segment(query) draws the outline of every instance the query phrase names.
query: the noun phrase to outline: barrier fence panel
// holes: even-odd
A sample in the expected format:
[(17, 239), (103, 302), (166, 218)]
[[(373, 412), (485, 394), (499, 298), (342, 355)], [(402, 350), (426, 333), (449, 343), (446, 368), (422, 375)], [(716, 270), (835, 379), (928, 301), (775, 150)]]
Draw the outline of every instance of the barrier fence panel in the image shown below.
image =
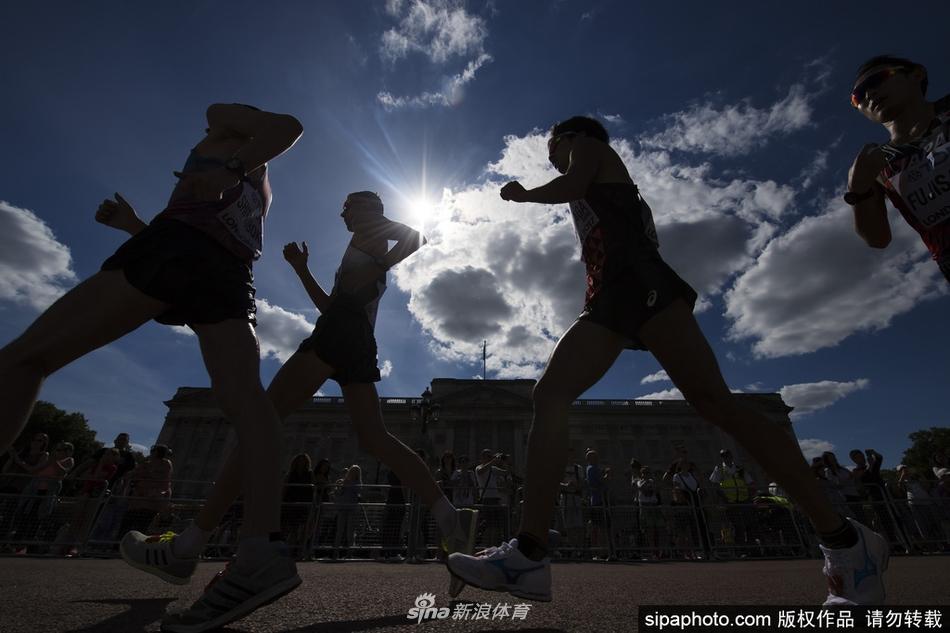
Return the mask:
[(910, 553), (941, 553), (950, 552), (950, 497), (942, 496), (934, 482), (915, 480), (900, 482), (885, 492), (891, 497), (890, 504), (899, 529), (906, 539)]
[[(796, 508), (762, 497), (749, 504), (655, 505), (617, 504), (591, 507), (581, 495), (561, 495), (550, 525), (562, 534), (554, 556), (563, 559), (643, 560), (820, 557), (817, 537), (809, 522)], [(199, 513), (213, 482), (172, 480), (168, 496), (168, 482), (135, 482), (110, 492), (104, 479), (49, 479), (20, 475), (2, 475), (0, 483), (0, 554), (117, 556), (119, 539), (131, 529), (151, 534), (182, 531)], [(361, 485), (346, 492), (341, 485), (286, 484), (284, 488), (281, 516), (283, 534), (297, 559), (355, 558), (415, 562), (440, 557), (441, 534), (428, 508), (402, 487)], [(950, 499), (927, 481), (890, 489), (865, 485), (862, 499), (839, 501), (840, 510), (885, 536), (894, 553), (941, 553), (950, 551)], [(520, 494), (515, 490), (516, 507), (494, 502), (468, 506), (479, 510), (476, 532), (476, 551), (511, 539), (520, 520)], [(212, 534), (203, 556), (210, 558), (228, 558), (235, 554), (243, 517), (243, 502), (233, 504)]]
[(843, 514), (862, 523), (880, 534), (888, 541), (892, 551), (899, 552), (909, 552), (911, 548), (909, 534), (905, 526), (900, 520), (900, 511), (885, 489), (872, 485), (864, 485), (862, 490), (863, 494), (860, 500), (851, 499), (838, 504)]
[(626, 560), (700, 559), (707, 556), (700, 530), (701, 524), (692, 506), (627, 505), (611, 505), (606, 518), (610, 526), (611, 544), (611, 558)]
[(62, 480), (55, 478), (22, 477), (18, 480), (11, 476), (5, 476), (5, 490), (16, 490), (17, 484), (23, 484), (18, 492), (0, 492), (0, 547), (5, 553), (71, 555), (79, 554), (89, 530), (99, 512), (108, 491), (108, 481), (101, 479), (90, 479), (72, 480), (70, 490), (76, 492), (70, 496), (63, 494)]
[(487, 504), (477, 504), (472, 507), (479, 511), (478, 522), (475, 544), (476, 550), (497, 546), (515, 536), (512, 532), (511, 515), (509, 506), (501, 504), (489, 503)]
[(764, 499), (757, 503), (732, 503), (712, 505), (703, 508), (709, 530), (712, 554), (715, 559), (749, 558), (782, 558), (807, 556), (809, 549), (794, 518), (790, 508), (779, 503)]

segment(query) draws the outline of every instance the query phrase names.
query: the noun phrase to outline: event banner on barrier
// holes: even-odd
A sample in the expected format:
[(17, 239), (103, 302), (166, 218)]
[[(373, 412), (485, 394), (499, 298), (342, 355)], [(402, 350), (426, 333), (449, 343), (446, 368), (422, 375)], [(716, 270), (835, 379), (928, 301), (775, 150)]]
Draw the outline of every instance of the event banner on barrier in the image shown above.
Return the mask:
[(751, 631), (825, 631), (842, 633), (875, 632), (888, 633), (934, 631), (946, 631), (946, 617), (950, 610), (950, 606), (856, 606), (834, 607), (798, 606), (713, 606), (709, 605), (699, 606), (641, 605), (639, 609), (639, 632), (647, 633), (664, 631), (694, 633), (747, 633)]

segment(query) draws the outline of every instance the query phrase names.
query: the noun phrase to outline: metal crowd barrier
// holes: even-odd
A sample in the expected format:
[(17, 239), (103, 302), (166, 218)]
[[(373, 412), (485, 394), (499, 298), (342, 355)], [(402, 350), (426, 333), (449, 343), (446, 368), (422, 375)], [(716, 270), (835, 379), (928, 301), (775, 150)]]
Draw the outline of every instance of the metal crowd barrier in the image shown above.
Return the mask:
[(912, 553), (944, 553), (950, 551), (950, 497), (938, 495), (936, 483), (928, 480), (914, 480), (912, 488), (906, 488), (907, 496), (898, 496), (903, 492), (898, 484), (891, 490), (885, 490), (896, 524), (906, 543), (908, 551)]
[(64, 494), (64, 478), (43, 478), (26, 475), (3, 475), (0, 496), (0, 553), (74, 555), (78, 554), (92, 525), (96, 518), (108, 493), (108, 480), (92, 478), (70, 479), (66, 484), (72, 489), (70, 494)]
[[(591, 506), (579, 495), (561, 496), (550, 526), (562, 533), (555, 556), (562, 559), (653, 560), (818, 557), (817, 538), (807, 520), (793, 507), (760, 499), (743, 505), (708, 502), (699, 506), (615, 504)], [(172, 480), (172, 496), (143, 497), (132, 491), (108, 491), (106, 480), (45, 480), (25, 475), (1, 475), (0, 491), (0, 554), (118, 556), (118, 540), (131, 528), (147, 533), (181, 532), (198, 514), (213, 482)], [(338, 485), (284, 484), (281, 530), (298, 558), (323, 560), (362, 559), (417, 562), (436, 559), (440, 554), (440, 533), (428, 509), (404, 488), (400, 503), (387, 503), (390, 486), (361, 484), (359, 503), (340, 503), (337, 498)], [(886, 537), (895, 553), (940, 553), (950, 551), (950, 499), (939, 496), (928, 482), (920, 482), (928, 496), (917, 493), (912, 499), (895, 498), (894, 491), (879, 487), (863, 486), (864, 498), (841, 505), (843, 511)], [(483, 504), (470, 506), (480, 510), (476, 548), (485, 548), (511, 538), (520, 518), (520, 491), (515, 491), (513, 504)], [(213, 533), (203, 555), (209, 558), (229, 558), (235, 553), (242, 525), (243, 503), (235, 502)]]

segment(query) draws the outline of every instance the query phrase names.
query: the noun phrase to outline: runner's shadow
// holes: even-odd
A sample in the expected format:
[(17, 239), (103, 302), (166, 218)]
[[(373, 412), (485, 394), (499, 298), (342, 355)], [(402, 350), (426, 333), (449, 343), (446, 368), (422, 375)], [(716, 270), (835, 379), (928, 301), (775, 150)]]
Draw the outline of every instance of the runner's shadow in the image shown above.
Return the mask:
[[(311, 625), (281, 631), (281, 633), (348, 633), (404, 625), (415, 627), (416, 623), (408, 619), (405, 614), (400, 615), (384, 616), (359, 620), (318, 623)], [(225, 627), (217, 630), (221, 633), (243, 633), (243, 630)]]
[(151, 599), (112, 599), (90, 600), (75, 600), (70, 603), (79, 603), (111, 605), (126, 605), (129, 609), (97, 623), (79, 628), (69, 629), (66, 633), (114, 633), (119, 630), (125, 633), (145, 633), (158, 630), (158, 621), (165, 615), (168, 604), (176, 601), (178, 598), (155, 598)]

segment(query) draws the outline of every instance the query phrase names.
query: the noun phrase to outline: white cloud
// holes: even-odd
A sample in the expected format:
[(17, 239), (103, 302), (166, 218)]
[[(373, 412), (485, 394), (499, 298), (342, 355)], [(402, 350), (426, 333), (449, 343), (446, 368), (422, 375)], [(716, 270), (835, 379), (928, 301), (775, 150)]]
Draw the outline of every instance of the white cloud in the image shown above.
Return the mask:
[(641, 400), (682, 400), (683, 396), (678, 388), (673, 387), (669, 389), (638, 396), (636, 399)]
[(816, 177), (824, 171), (827, 167), (827, 163), (829, 152), (825, 150), (816, 152), (813, 162), (805, 167), (800, 174), (801, 186), (804, 189), (809, 188), (814, 182)]
[(694, 152), (702, 152), (725, 156), (735, 156), (747, 153), (766, 144), (770, 137), (788, 134), (809, 125), (812, 113), (811, 98), (803, 84), (793, 84), (785, 97), (766, 108), (757, 108), (747, 103), (726, 105), (719, 107), (709, 102), (697, 104), (686, 110), (669, 115), (666, 129), (641, 141), (646, 147)]
[(379, 91), (377, 101), (386, 109), (442, 107), (458, 105), (464, 98), (466, 86), (473, 81), (478, 70), (493, 60), (483, 47), (489, 31), (482, 17), (467, 13), (461, 0), (389, 0), (386, 5), (387, 14), (399, 20), (397, 26), (383, 33), (380, 50), (383, 60), (393, 63), (415, 52), (426, 55), (432, 63), (442, 65), (457, 57), (470, 58), (464, 68), (458, 73), (444, 76), (439, 90), (429, 90), (417, 95), (397, 96), (388, 91)]
[(891, 217), (893, 240), (886, 250), (871, 249), (854, 232), (852, 211), (835, 197), (818, 216), (805, 217), (784, 234), (772, 240), (751, 266), (740, 275), (725, 296), (727, 317), (732, 321), (729, 336), (732, 340), (753, 340), (753, 353), (760, 357), (776, 357), (807, 353), (835, 345), (856, 332), (879, 330), (889, 325), (893, 317), (908, 311), (921, 301), (946, 294), (946, 283), (920, 243), (919, 236), (899, 217)]
[(382, 362), (380, 369), (380, 373), (381, 377), (387, 377), (391, 375), (393, 369), (393, 365), (391, 361), (387, 359)]
[(666, 382), (671, 381), (665, 369), (657, 372), (644, 377), (641, 381), (641, 384), (645, 384), (657, 382)]
[(486, 63), (492, 61), (492, 57), (487, 54), (481, 54), (475, 59), (470, 61), (461, 73), (445, 78), (441, 89), (433, 92), (425, 92), (419, 95), (394, 97), (390, 92), (382, 91), (377, 94), (377, 99), (386, 109), (395, 109), (407, 107), (425, 108), (433, 106), (451, 106), (458, 105), (464, 98), (465, 88), (474, 78), (477, 71)]
[(603, 119), (608, 123), (614, 125), (621, 125), (625, 122), (623, 118), (620, 114), (609, 114), (603, 113), (598, 116)]
[(801, 189), (806, 189), (812, 186), (820, 175), (827, 169), (830, 152), (839, 146), (844, 137), (843, 135), (839, 135), (827, 148), (816, 152), (814, 158), (811, 163), (801, 170), (798, 178)]
[(833, 452), (835, 447), (832, 443), (826, 440), (816, 439), (799, 439), (799, 446), (804, 456), (809, 462), (816, 457), (820, 457), (823, 452)]
[[(672, 388), (635, 397), (639, 400), (681, 400), (685, 399), (681, 391), (675, 387)], [(736, 389), (730, 388), (731, 393), (738, 394), (744, 393), (743, 389)]]
[(297, 348), (302, 340), (311, 334), (313, 327), (304, 316), (284, 309), (279, 306), (270, 303), (265, 299), (257, 299), (257, 317), (258, 325), (256, 329), (259, 340), (262, 358), (272, 357), (284, 362), (290, 357)]
[(42, 311), (73, 285), (78, 278), (73, 270), (70, 249), (57, 240), (49, 226), (33, 212), (0, 200), (0, 299), (29, 306)]
[(796, 409), (789, 415), (793, 419), (800, 418), (830, 406), (839, 400), (853, 393), (867, 388), (871, 382), (867, 379), (863, 378), (848, 382), (826, 381), (788, 385), (781, 388), (779, 392), (785, 403)]
[(455, 56), (477, 55), (483, 51), (483, 44), (488, 34), (484, 19), (466, 12), (462, 2), (455, 0), (411, 0), (407, 2), (391, 1), (386, 4), (387, 13), (400, 21), (397, 26), (388, 30), (383, 34), (380, 49), (383, 59), (394, 62), (405, 57), (411, 52), (424, 53), (433, 63), (443, 63)]

